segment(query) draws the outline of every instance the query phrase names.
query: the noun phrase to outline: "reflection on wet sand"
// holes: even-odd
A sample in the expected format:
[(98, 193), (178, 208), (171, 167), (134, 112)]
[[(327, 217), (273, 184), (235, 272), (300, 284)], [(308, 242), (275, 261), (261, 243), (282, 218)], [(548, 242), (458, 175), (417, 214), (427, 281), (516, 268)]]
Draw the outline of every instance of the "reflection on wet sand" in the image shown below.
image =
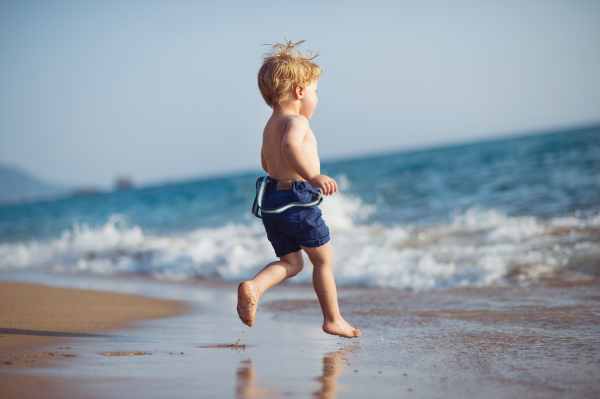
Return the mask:
[[(316, 378), (321, 384), (320, 388), (312, 394), (313, 396), (320, 399), (334, 399), (342, 386), (338, 386), (337, 377), (341, 374), (345, 372), (344, 365), (349, 365), (349, 359), (357, 348), (355, 345), (346, 347), (334, 352), (329, 352), (324, 355), (323, 362), (322, 376)], [(279, 397), (282, 393), (270, 388), (260, 388), (255, 386), (256, 378), (253, 366), (253, 361), (249, 359), (241, 361), (236, 373), (236, 398), (241, 399), (247, 399), (271, 397)]]
[(236, 373), (236, 398), (242, 399), (246, 399), (280, 397), (281, 393), (275, 389), (258, 387), (255, 386), (256, 378), (252, 360), (249, 359), (241, 361)]
[(247, 399), (256, 398), (258, 393), (256, 387), (254, 386), (254, 382), (256, 378), (254, 373), (253, 364), (252, 360), (245, 360), (241, 361), (236, 373), (236, 398), (242, 398)]
[(337, 351), (326, 353), (323, 358), (323, 372), (322, 376), (316, 379), (322, 383), (320, 389), (314, 392), (313, 396), (320, 399), (332, 399), (336, 397), (337, 393), (340, 388), (337, 383), (337, 377), (344, 372), (348, 372), (344, 368), (344, 364), (349, 365), (348, 360), (357, 347), (355, 346), (348, 346)]

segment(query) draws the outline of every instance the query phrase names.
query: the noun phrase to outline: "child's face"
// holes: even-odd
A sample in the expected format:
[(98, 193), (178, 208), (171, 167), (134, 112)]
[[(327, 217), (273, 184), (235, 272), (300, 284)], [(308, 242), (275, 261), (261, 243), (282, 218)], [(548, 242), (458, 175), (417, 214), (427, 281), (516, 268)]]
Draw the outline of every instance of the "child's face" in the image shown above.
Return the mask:
[(301, 99), (299, 99), (301, 106), (299, 113), (304, 116), (310, 121), (318, 102), (317, 93), (317, 81), (314, 81), (311, 85), (307, 86), (303, 91), (303, 95)]

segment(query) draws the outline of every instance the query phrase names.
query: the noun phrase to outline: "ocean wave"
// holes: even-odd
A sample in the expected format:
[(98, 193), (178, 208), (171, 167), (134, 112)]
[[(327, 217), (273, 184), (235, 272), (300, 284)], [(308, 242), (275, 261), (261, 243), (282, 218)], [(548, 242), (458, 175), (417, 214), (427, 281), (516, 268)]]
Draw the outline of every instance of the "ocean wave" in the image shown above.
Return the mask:
[[(487, 210), (475, 207), (453, 215), (450, 224), (424, 227), (418, 226), (386, 226), (366, 222), (375, 207), (361, 203), (360, 199), (344, 194), (337, 194), (326, 199), (321, 207), (332, 236), (331, 244), (334, 251), (334, 273), (338, 286), (372, 286), (419, 290), (466, 285), (487, 285), (509, 280), (525, 280), (567, 271), (598, 275), (600, 268), (600, 215), (584, 218), (568, 217), (543, 220), (532, 217), (508, 217), (493, 209)], [(197, 278), (239, 281), (253, 277), (265, 264), (276, 259), (259, 220), (236, 224), (231, 223), (215, 228), (200, 228), (187, 233), (164, 235), (146, 233), (138, 226), (129, 226), (122, 215), (115, 214), (100, 228), (91, 228), (84, 224), (76, 223), (59, 237), (51, 240), (0, 244), (0, 270), (32, 270), (65, 273), (118, 274), (147, 274), (159, 279), (177, 279)], [(306, 257), (306, 268), (290, 283), (310, 283), (312, 266)]]

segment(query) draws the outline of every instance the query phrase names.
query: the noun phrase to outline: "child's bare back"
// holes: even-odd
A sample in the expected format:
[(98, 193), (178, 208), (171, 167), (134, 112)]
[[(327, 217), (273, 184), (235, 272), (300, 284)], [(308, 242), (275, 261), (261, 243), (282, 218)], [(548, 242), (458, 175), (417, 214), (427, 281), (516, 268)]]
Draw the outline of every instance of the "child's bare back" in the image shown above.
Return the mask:
[(263, 168), (270, 176), (264, 190), (262, 219), (269, 239), (279, 260), (269, 264), (251, 280), (242, 282), (238, 289), (238, 315), (247, 326), (253, 327), (259, 297), (269, 288), (286, 279), (294, 276), (302, 270), (304, 263), (301, 249), (307, 254), (313, 265), (313, 284), (321, 306), (324, 318), (323, 329), (326, 333), (349, 338), (361, 336), (360, 331), (346, 322), (339, 312), (337, 293), (332, 270), (333, 254), (329, 241), (329, 230), (321, 216), (318, 206), (322, 194), (331, 195), (337, 191), (337, 185), (334, 179), (321, 174), (316, 138), (309, 126), (309, 122), (317, 105), (317, 81), (321, 72), (319, 67), (310, 61), (315, 57), (306, 57), (297, 51), (296, 47), (299, 43), (288, 42), (284, 45), (275, 45), (272, 53), (266, 55), (259, 74), (259, 87), (266, 102), (274, 111), (264, 130), (261, 160)]
[(309, 168), (320, 175), (320, 163), (317, 151), (317, 141), (312, 131), (308, 125), (308, 121), (304, 116), (291, 114), (278, 114), (274, 113), (266, 124), (263, 134), (263, 140), (261, 153), (263, 169), (273, 178), (277, 180), (306, 180), (301, 176), (290, 166), (286, 159), (284, 152), (284, 146), (288, 146), (287, 149), (289, 152), (289, 145), (293, 145), (291, 139), (295, 138), (291, 134), (287, 134), (288, 130), (295, 132), (296, 129), (305, 129), (305, 134), (300, 143), (300, 148), (306, 158)]

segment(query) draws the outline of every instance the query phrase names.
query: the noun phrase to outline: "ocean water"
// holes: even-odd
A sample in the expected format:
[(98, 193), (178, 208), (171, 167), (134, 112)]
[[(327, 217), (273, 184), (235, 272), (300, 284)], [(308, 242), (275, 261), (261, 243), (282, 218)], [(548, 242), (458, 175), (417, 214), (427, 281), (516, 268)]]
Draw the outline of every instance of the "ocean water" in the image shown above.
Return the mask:
[[(341, 192), (326, 198), (321, 206), (324, 219), (330, 228), (335, 259), (334, 272), (338, 285), (423, 290), (456, 286), (511, 284), (564, 275), (600, 276), (600, 127), (425, 150), (405, 152), (323, 163), (322, 172), (336, 178)], [(195, 278), (234, 281), (250, 278), (267, 263), (276, 259), (261, 222), (250, 213), (256, 179), (265, 173), (258, 171), (191, 182), (61, 199), (53, 202), (30, 203), (0, 207), (0, 270), (111, 275), (140, 274), (171, 280)], [(311, 265), (307, 268), (289, 283), (311, 283)]]

